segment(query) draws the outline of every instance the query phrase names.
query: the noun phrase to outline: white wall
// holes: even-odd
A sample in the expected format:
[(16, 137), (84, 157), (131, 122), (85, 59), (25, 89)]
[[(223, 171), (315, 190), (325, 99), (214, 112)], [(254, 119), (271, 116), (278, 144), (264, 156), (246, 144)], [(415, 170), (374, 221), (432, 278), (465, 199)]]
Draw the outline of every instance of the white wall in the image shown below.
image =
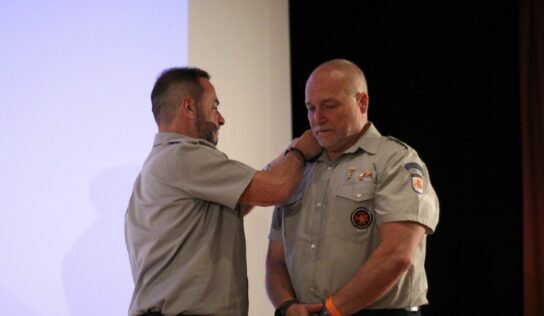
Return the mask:
[[(149, 94), (156, 77), (163, 68), (188, 64), (202, 67), (210, 72), (219, 96), (226, 124), (221, 130), (219, 147), (232, 157), (259, 168), (284, 148), (290, 137), (287, 1), (191, 0), (132, 1), (112, 0), (78, 1), (49, 0), (0, 1), (0, 112), (0, 240), (2, 253), (0, 264), (0, 315), (46, 316), (125, 315), (132, 290), (132, 283), (124, 241), (123, 218), (133, 180), (150, 148), (156, 128), (150, 110)], [(264, 291), (264, 258), (271, 209), (256, 209), (246, 220), (250, 290), (250, 315), (269, 315), (273, 312)]]
[[(189, 64), (202, 67), (210, 72), (221, 104), (220, 109), (227, 122), (221, 129), (218, 147), (232, 158), (247, 163), (256, 168), (260, 168), (284, 149), (291, 138), (290, 85), (288, 17), (288, 0), (220, 0), (190, 0), (189, 5), (189, 49), (188, 60)], [(247, 248), (250, 310), (248, 315), (273, 315), (274, 310), (267, 297), (264, 285), (265, 265), (265, 258), (268, 241), (267, 237), (273, 208), (257, 208), (245, 218)]]
[(123, 226), (124, 214), (132, 183), (144, 157), (148, 152), (156, 129), (150, 113), (149, 94), (157, 73), (167, 66), (185, 64), (187, 57), (187, 2), (178, 0), (164, 1), (64, 1), (60, 0), (36, 1), (0, 1), (0, 199), (1, 203), (0, 240), (2, 253), (0, 263), (0, 315), (126, 315), (132, 288), (132, 283), (124, 241)]

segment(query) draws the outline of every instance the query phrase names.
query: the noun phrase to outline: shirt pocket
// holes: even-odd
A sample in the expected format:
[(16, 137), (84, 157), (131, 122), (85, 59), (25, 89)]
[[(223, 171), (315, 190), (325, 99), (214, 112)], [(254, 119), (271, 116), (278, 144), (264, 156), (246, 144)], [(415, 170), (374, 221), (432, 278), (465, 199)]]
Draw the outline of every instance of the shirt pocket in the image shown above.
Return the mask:
[(374, 182), (368, 181), (366, 182), (361, 182), (345, 184), (338, 187), (336, 194), (335, 201), (330, 214), (333, 218), (332, 221), (334, 224), (334, 234), (343, 239), (355, 241), (363, 241), (371, 238), (376, 226), (376, 217), (374, 209), (374, 199), (376, 187)]

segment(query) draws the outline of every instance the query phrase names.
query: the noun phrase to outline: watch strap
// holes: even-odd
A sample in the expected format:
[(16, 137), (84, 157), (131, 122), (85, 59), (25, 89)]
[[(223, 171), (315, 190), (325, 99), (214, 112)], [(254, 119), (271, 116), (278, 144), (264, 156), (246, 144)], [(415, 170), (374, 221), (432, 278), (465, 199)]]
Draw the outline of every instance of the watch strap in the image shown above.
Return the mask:
[(277, 310), (276, 308), (275, 316), (283, 316), (286, 314), (286, 310), (292, 305), (297, 303), (299, 302), (295, 299), (289, 299), (284, 301), (278, 306)]

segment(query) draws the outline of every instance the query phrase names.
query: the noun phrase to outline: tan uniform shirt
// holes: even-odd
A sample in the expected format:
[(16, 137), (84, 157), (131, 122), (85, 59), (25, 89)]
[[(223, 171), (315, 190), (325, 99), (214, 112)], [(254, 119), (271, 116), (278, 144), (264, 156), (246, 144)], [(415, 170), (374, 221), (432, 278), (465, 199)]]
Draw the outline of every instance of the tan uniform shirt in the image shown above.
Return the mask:
[[(378, 245), (378, 226), (383, 223), (397, 221), (413, 221), (426, 225), (429, 233), (433, 232), (438, 222), (439, 210), (438, 200), (430, 181), (427, 169), (414, 150), (397, 140), (382, 136), (372, 124), (365, 134), (349, 149), (335, 161), (329, 161), (325, 153), (316, 162), (306, 167), (304, 179), (297, 192), (283, 205), (276, 206), (269, 238), (283, 243), (289, 275), (298, 300), (307, 303), (320, 303), (350, 280)], [(424, 266), (426, 246), (425, 238), (417, 250), (412, 266), (388, 294), (369, 308), (376, 309), (403, 308), (427, 304), (426, 292), (428, 287)]]
[(237, 202), (257, 171), (239, 162), (230, 160), (209, 142), (173, 133), (158, 133), (155, 138), (154, 146), (137, 178), (125, 217), (126, 240), (135, 286), (129, 312), (131, 316), (150, 311), (159, 311), (168, 316), (180, 314), (247, 315), (248, 305), (246, 255), (243, 221)]

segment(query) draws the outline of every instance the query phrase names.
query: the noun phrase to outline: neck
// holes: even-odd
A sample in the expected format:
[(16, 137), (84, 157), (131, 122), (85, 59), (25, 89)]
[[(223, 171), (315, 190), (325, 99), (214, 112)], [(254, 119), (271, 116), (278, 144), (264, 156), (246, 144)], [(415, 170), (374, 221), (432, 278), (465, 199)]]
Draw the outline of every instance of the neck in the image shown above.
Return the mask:
[(364, 135), (370, 126), (370, 122), (367, 122), (363, 127), (359, 133), (353, 135), (349, 141), (343, 146), (340, 149), (336, 150), (325, 150), (327, 151), (327, 155), (330, 161), (336, 160), (341, 155), (354, 144)]
[(160, 132), (166, 133), (167, 132), (180, 134), (196, 138), (197, 134), (194, 126), (189, 125), (190, 122), (179, 123), (176, 119), (172, 123), (166, 124), (159, 124), (158, 129), (159, 133)]

